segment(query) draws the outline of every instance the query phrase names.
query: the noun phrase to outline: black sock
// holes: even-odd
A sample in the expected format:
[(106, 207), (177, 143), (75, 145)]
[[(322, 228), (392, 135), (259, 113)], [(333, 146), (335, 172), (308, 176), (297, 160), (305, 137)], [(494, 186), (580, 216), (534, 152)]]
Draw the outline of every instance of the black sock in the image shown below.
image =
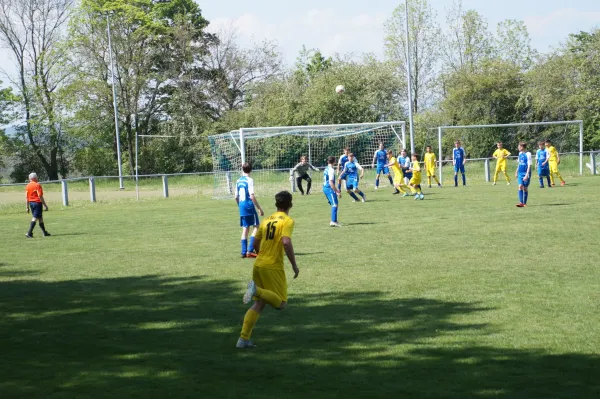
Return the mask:
[(41, 222), (40, 221), (39, 226), (45, 235), (47, 233), (45, 229), (45, 226), (43, 222)]
[(31, 221), (30, 226), (28, 233), (30, 235), (32, 235), (34, 227), (36, 226), (36, 221)]

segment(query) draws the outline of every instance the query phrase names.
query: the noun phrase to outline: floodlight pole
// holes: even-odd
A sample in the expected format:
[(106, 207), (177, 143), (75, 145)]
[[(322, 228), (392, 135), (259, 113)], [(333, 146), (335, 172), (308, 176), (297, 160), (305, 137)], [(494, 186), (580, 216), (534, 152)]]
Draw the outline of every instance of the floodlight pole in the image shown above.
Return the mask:
[(415, 153), (414, 133), (413, 118), (412, 105), (413, 105), (411, 77), (410, 45), (409, 40), (409, 24), (408, 15), (409, 17), (408, 8), (408, 0), (405, 0), (405, 8), (406, 30), (406, 45), (407, 67), (408, 96), (408, 103), (409, 121), (410, 125), (409, 127), (411, 146), (411, 154)]
[(118, 163), (119, 183), (119, 188), (124, 189), (122, 166), (121, 152), (120, 147), (120, 138), (119, 123), (117, 101), (116, 94), (114, 64), (113, 62), (112, 45), (110, 27), (109, 13), (106, 14), (107, 28), (108, 42), (109, 52), (109, 56), (111, 67), (112, 88), (113, 98), (113, 102), (115, 125), (115, 129), (117, 152)]

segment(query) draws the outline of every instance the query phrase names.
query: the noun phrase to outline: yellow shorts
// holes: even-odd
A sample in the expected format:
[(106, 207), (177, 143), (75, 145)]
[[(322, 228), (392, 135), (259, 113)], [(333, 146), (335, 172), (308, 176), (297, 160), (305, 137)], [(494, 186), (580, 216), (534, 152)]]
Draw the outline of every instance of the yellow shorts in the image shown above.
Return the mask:
[(254, 266), (253, 269), (253, 280), (258, 287), (274, 292), (281, 297), (283, 301), (287, 302), (287, 286), (286, 275), (283, 269), (272, 269)]
[(394, 173), (393, 182), (396, 187), (397, 186), (403, 184), (403, 174), (397, 174), (399, 173), (395, 174)]
[(550, 172), (550, 173), (555, 174), (559, 173), (558, 172), (558, 163), (556, 162), (549, 162)]
[(410, 185), (420, 185), (421, 183), (421, 175), (419, 174), (413, 174), (413, 177), (410, 179), (409, 184)]
[(435, 168), (426, 168), (427, 177), (431, 177), (435, 176)]
[(504, 172), (506, 171), (506, 165), (505, 163), (503, 164), (497, 164), (495, 170), (497, 172), (501, 171)]

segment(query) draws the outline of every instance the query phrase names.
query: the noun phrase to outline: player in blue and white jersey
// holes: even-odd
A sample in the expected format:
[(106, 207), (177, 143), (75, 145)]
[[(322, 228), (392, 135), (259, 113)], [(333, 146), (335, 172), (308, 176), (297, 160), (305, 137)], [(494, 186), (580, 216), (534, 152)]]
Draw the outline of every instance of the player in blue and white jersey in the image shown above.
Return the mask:
[(333, 166), (337, 159), (333, 156), (329, 156), (327, 160), (328, 164), (324, 172), (324, 176), (323, 191), (328, 201), (331, 206), (331, 216), (330, 227), (338, 227), (342, 226), (339, 224), (337, 219), (339, 202), (338, 198), (340, 194), (340, 190), (335, 186), (335, 177), (336, 175)]
[(518, 189), (519, 203), (515, 206), (520, 207), (524, 207), (527, 205), (528, 195), (528, 188), (530, 181), (531, 176), (532, 156), (531, 152), (526, 152), (527, 143), (521, 142), (519, 145), (518, 165), (517, 170), (515, 173), (519, 187)]
[[(261, 216), (265, 216), (263, 210), (259, 204), (254, 192), (254, 182), (250, 175), (252, 168), (250, 164), (244, 163), (242, 166), (243, 174), (236, 182), (235, 200), (238, 205), (240, 217), (240, 226), (242, 227), (241, 244), (241, 258), (253, 258), (257, 256), (254, 250), (254, 240), (260, 223), (258, 218), (257, 209)], [(248, 235), (250, 227), (254, 227), (252, 234), (248, 241)]]
[(394, 184), (389, 172), (389, 168), (386, 166), (387, 162), (387, 151), (386, 151), (383, 143), (379, 143), (379, 150), (375, 151), (372, 164), (372, 168), (374, 168), (376, 162), (377, 166), (376, 173), (375, 189), (377, 190), (379, 186), (380, 174), (383, 173), (389, 180), (391, 186), (395, 185)]
[(539, 148), (536, 153), (536, 163), (538, 176), (539, 178), (540, 188), (544, 188), (544, 182), (543, 178), (546, 177), (547, 179), (548, 187), (552, 188), (550, 174), (549, 158), (547, 150), (545, 148), (545, 142), (541, 140), (538, 144)]
[(338, 184), (342, 179), (346, 178), (346, 189), (349, 194), (355, 202), (359, 200), (356, 193), (362, 197), (362, 202), (366, 202), (366, 196), (358, 187), (360, 179), (364, 177), (364, 170), (358, 162), (354, 157), (354, 154), (350, 153), (348, 156), (348, 161), (345, 165), (339, 178)]
[(466, 161), (466, 155), (465, 150), (461, 146), (461, 142), (456, 140), (455, 144), (455, 148), (453, 150), (453, 157), (452, 157), (454, 169), (454, 177), (455, 187), (459, 186), (458, 185), (458, 172), (461, 171), (463, 186), (466, 186), (466, 181), (465, 170), (464, 166)]
[[(345, 147), (347, 148), (344, 148), (343, 153), (340, 157), (337, 166), (337, 174), (339, 177), (342, 170), (343, 170), (345, 165), (348, 161), (348, 155), (350, 152), (349, 148)], [(340, 179), (338, 185), (338, 191), (342, 192), (341, 191), (341, 180), (345, 181), (345, 177), (344, 179)]]
[(405, 185), (408, 185), (413, 176), (413, 174), (411, 170), (411, 158), (407, 153), (406, 149), (402, 149), (400, 156), (398, 156), (398, 161), (402, 169), (404, 175), (404, 179)]

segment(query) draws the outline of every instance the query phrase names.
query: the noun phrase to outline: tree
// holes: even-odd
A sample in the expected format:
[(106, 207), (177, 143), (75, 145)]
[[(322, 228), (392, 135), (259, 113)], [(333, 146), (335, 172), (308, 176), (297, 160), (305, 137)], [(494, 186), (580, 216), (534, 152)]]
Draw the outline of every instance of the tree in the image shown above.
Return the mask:
[[(415, 113), (432, 100), (432, 86), (435, 81), (439, 57), (441, 30), (436, 23), (436, 14), (429, 4), (427, 0), (410, 0), (408, 4), (409, 8), (409, 34), (411, 71), (413, 102), (413, 109)], [(405, 27), (406, 23), (405, 14), (405, 7), (403, 3), (395, 9), (391, 18), (386, 22), (385, 27), (386, 36), (385, 40), (386, 54), (389, 60), (396, 64), (402, 76), (407, 77), (407, 60)]]
[(519, 66), (524, 70), (528, 69), (532, 66), (536, 53), (531, 47), (531, 40), (526, 26), (523, 21), (511, 20), (506, 20), (499, 23), (497, 29), (496, 50), (498, 57)]
[(494, 38), (488, 29), (487, 21), (475, 10), (462, 10), (462, 1), (458, 1), (450, 11), (447, 16), (447, 23), (449, 31), (444, 36), (443, 54), (445, 61), (443, 65), (453, 71), (457, 71), (466, 68), (472, 72), (480, 61), (491, 56), (493, 53)]
[(64, 54), (59, 44), (62, 38), (63, 28), (69, 16), (73, 0), (3, 0), (0, 4), (0, 39), (10, 50), (16, 61), (18, 76), (11, 81), (18, 89), (22, 104), (24, 128), (19, 131), (28, 145), (38, 158), (50, 179), (58, 179), (59, 170), (65, 176), (67, 172), (66, 160), (63, 156), (64, 132), (61, 126), (60, 106), (56, 101), (56, 94), (66, 78), (62, 64)]
[[(97, 113), (104, 128), (112, 119), (112, 97), (109, 84), (108, 44), (106, 37), (106, 13), (110, 13), (112, 41), (116, 68), (115, 76), (121, 127), (125, 137), (124, 150), (131, 173), (134, 173), (134, 149), (136, 135), (146, 135), (158, 133), (160, 124), (174, 118), (173, 98), (178, 97), (176, 103), (193, 102), (196, 114), (209, 114), (211, 109), (203, 92), (199, 99), (189, 97), (186, 101), (182, 99), (196, 82), (206, 78), (208, 73), (202, 65), (202, 59), (208, 52), (208, 45), (214, 37), (204, 31), (208, 23), (203, 17), (197, 4), (191, 0), (156, 1), (144, 0), (134, 3), (123, 0), (108, 2), (101, 0), (83, 0), (70, 24), (72, 55), (71, 59), (76, 68), (78, 79), (70, 89), (75, 99), (72, 104), (76, 111), (85, 111), (83, 115)], [(88, 137), (95, 133), (88, 130)]]

